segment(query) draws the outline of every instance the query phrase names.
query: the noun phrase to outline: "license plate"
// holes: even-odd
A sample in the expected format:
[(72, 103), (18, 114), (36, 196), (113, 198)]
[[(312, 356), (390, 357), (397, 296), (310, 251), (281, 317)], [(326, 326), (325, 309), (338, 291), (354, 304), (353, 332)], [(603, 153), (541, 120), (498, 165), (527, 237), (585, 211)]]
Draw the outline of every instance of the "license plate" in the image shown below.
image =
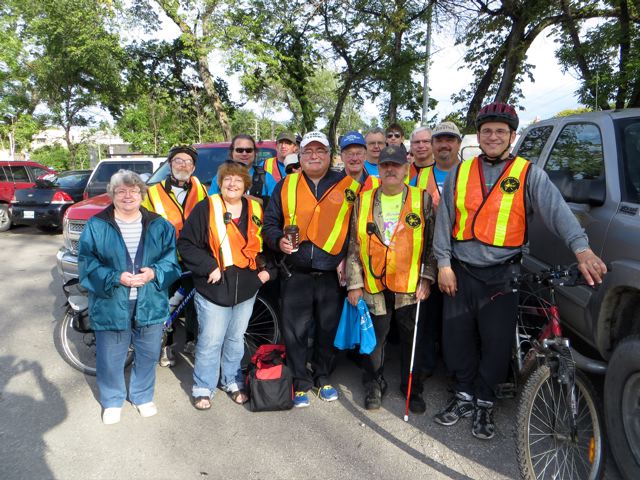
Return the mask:
[(23, 218), (28, 219), (34, 219), (34, 211), (24, 211), (23, 214)]

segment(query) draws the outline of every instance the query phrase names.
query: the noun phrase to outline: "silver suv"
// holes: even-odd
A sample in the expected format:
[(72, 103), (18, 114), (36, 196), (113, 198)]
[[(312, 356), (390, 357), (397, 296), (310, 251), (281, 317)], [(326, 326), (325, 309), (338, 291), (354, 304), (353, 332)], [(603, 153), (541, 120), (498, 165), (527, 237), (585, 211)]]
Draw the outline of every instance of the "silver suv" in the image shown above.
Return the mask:
[[(605, 386), (605, 412), (609, 441), (619, 466), (627, 478), (640, 478), (640, 214), (640, 108), (625, 110), (596, 112), (541, 121), (528, 127), (521, 135), (514, 152), (543, 168), (560, 191), (588, 235), (591, 249), (613, 268), (600, 288), (578, 287), (558, 289), (558, 300), (563, 327), (574, 333), (587, 347), (606, 371)], [(528, 226), (530, 249), (523, 263), (528, 269), (536, 270), (575, 262), (575, 257), (560, 240), (548, 231), (541, 220), (534, 219)]]

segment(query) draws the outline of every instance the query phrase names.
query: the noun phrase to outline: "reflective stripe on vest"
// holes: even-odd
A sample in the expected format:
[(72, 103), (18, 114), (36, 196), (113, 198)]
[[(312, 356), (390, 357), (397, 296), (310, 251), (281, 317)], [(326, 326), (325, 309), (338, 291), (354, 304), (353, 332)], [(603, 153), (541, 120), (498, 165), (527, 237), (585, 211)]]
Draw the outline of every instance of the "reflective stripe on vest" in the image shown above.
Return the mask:
[(432, 165), (427, 167), (422, 168), (418, 174), (416, 182), (417, 187), (427, 191), (431, 195), (433, 203), (435, 209), (437, 209), (440, 199), (440, 192), (436, 182), (435, 173)]
[(423, 192), (416, 187), (409, 186), (396, 228), (392, 235), (390, 245), (386, 247), (376, 233), (368, 234), (367, 224), (374, 222), (373, 213), (373, 207), (376, 190), (367, 191), (361, 194), (357, 223), (358, 227), (357, 233), (360, 246), (360, 258), (363, 268), (365, 290), (372, 294), (377, 293), (385, 289), (398, 293), (415, 293), (418, 284), (425, 229), (425, 222), (423, 214)]
[(277, 163), (277, 157), (272, 157), (265, 160), (263, 164), (263, 169), (268, 173), (272, 175), (276, 182), (278, 182), (283, 178), (280, 171), (279, 167)]
[(262, 209), (258, 201), (251, 199), (247, 199), (248, 205), (247, 215), (248, 219), (247, 236), (246, 241), (236, 224), (232, 221), (225, 224), (224, 217), (226, 210), (222, 197), (218, 194), (209, 196), (209, 245), (213, 255), (221, 269), (234, 265), (240, 268), (249, 268), (254, 271), (256, 267), (255, 257), (261, 252), (263, 247), (261, 233), (263, 217)]
[(380, 182), (379, 178), (369, 174), (366, 178), (360, 189), (360, 193), (378, 188), (380, 186)]
[(166, 180), (149, 187), (148, 192), (149, 199), (154, 211), (170, 222), (176, 230), (176, 237), (177, 239), (184, 225), (184, 220), (189, 216), (195, 205), (207, 196), (206, 191), (202, 185), (196, 177), (191, 176), (191, 186), (188, 191), (184, 207), (178, 203), (174, 196), (167, 193), (165, 189)]
[(300, 242), (310, 241), (319, 248), (332, 255), (339, 254), (344, 245), (348, 232), (350, 213), (359, 189), (359, 183), (348, 175), (333, 186), (318, 200), (311, 191), (301, 173), (294, 173), (286, 176), (282, 187), (281, 198), (284, 221), (284, 226), (293, 225), (298, 225), (300, 233)]
[(526, 181), (530, 163), (521, 157), (516, 157), (505, 169), (490, 191), (485, 199), (483, 195), (482, 177), (480, 173), (481, 160), (477, 157), (470, 161), (462, 162), (459, 167), (456, 180), (454, 198), (456, 217), (452, 232), (453, 237), (459, 241), (475, 239), (485, 244), (500, 247), (520, 247), (526, 242), (527, 224), (525, 202)]

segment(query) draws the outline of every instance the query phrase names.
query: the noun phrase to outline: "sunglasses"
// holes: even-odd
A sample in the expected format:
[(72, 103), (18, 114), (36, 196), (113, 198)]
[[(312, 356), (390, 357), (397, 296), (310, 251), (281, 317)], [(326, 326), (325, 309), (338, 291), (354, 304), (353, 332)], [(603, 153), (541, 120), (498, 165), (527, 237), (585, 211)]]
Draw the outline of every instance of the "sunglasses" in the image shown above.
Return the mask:
[(285, 171), (288, 175), (289, 174), (293, 172), (293, 170), (300, 168), (300, 163), (292, 163), (294, 164), (290, 164), (285, 167)]
[(401, 134), (397, 132), (391, 132), (387, 134), (387, 138), (400, 138), (401, 136)]
[(254, 148), (251, 147), (247, 148), (236, 147), (234, 150), (237, 153), (252, 153), (254, 152)]

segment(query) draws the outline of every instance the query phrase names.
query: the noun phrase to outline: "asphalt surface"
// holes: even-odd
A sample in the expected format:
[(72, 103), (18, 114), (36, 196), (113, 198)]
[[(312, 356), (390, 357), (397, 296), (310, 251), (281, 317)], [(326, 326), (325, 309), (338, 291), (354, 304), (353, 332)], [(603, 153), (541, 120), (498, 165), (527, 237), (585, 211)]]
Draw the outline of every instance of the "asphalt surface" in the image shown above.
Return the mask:
[[(284, 412), (254, 413), (236, 404), (219, 391), (209, 412), (196, 411), (190, 403), (192, 365), (189, 357), (179, 355), (174, 369), (158, 368), (155, 400), (160, 414), (148, 419), (141, 418), (130, 404), (124, 405), (121, 424), (102, 426), (95, 381), (68, 366), (59, 355), (53, 343), (54, 326), (63, 316), (61, 283), (55, 265), (55, 254), (62, 242), (61, 235), (45, 234), (31, 228), (19, 227), (0, 234), (0, 306), (0, 479), (243, 479), (333, 479), (358, 478), (401, 479), (495, 479), (518, 478), (513, 432), (516, 400), (503, 400), (496, 409), (497, 435), (491, 442), (472, 438), (470, 418), (450, 428), (436, 425), (431, 418), (448, 400), (447, 380), (441, 371), (426, 383), (427, 414), (410, 416), (408, 423), (403, 422), (404, 403), (399, 391), (398, 358), (394, 348), (389, 349), (386, 375), (390, 385), (381, 410), (371, 413), (362, 408), (364, 395), (357, 366), (342, 357), (332, 379), (341, 394), (337, 402), (326, 403), (314, 397), (309, 408)], [(619, 478), (614, 468), (608, 468), (607, 478)]]

